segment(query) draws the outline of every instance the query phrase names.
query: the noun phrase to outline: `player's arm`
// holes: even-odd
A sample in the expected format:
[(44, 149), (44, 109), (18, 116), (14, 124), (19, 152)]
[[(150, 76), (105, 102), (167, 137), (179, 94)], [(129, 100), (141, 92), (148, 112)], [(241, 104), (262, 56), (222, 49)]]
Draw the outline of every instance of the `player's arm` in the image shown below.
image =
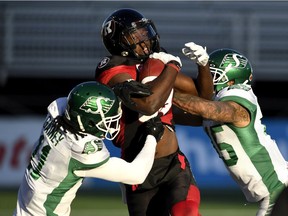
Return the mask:
[(193, 79), (185, 74), (180, 72), (177, 76), (174, 85), (174, 91), (177, 92), (186, 93), (191, 94), (197, 96), (199, 95), (195, 84)]
[(120, 158), (115, 157), (111, 157), (107, 162), (99, 167), (90, 170), (80, 171), (74, 171), (74, 174), (81, 177), (88, 177), (99, 178), (110, 181), (117, 182), (121, 182), (127, 184), (139, 184), (143, 183), (149, 172), (152, 166), (154, 158), (155, 151), (157, 143), (155, 137), (148, 135), (144, 146), (140, 152), (132, 162), (130, 163)]
[[(202, 125), (202, 117), (195, 115), (193, 115), (185, 111), (178, 107), (173, 104), (173, 117), (175, 124), (183, 125), (200, 126)], [(182, 73), (178, 73), (176, 80), (174, 84), (174, 92), (185, 94), (185, 93), (193, 95), (198, 96), (198, 91), (192, 78)]]
[[(196, 84), (196, 90), (189, 92), (183, 88), (187, 88), (187, 85), (183, 86), (182, 84), (182, 89), (180, 85), (180, 91), (184, 93), (189, 93), (207, 99), (212, 99), (213, 93), (213, 81), (208, 62), (209, 58), (209, 56), (206, 51), (206, 46), (204, 49), (202, 46), (198, 45), (193, 42), (188, 42), (190, 43), (186, 43), (184, 48), (182, 49), (182, 53), (190, 59), (196, 62), (198, 69), (198, 73), (195, 85), (194, 84), (194, 88)], [(193, 88), (193, 84), (191, 84), (190, 88)], [(183, 78), (179, 81), (182, 82)]]
[(209, 65), (208, 64), (204, 66), (202, 66), (198, 65), (198, 74), (196, 82), (196, 84), (199, 96), (206, 99), (210, 100), (212, 99), (214, 90), (212, 77), (210, 71)]
[[(184, 48), (182, 49), (182, 53), (190, 59), (197, 63), (198, 71), (196, 82), (190, 77), (180, 72), (177, 77), (175, 82), (174, 87), (175, 92), (181, 93), (185, 93), (201, 97), (207, 99), (211, 100), (213, 95), (213, 81), (208, 62), (209, 58), (205, 48), (192, 42), (186, 43)], [(198, 116), (192, 115), (186, 112), (178, 107), (173, 106), (173, 112), (174, 120), (176, 124), (185, 125), (189, 125), (198, 126), (202, 125), (202, 118)]]
[[(151, 115), (160, 109), (164, 105), (166, 101), (169, 96), (172, 89), (177, 75), (182, 65), (181, 60), (177, 57), (173, 57), (175, 56), (165, 53), (154, 53), (160, 55), (155, 55), (150, 58), (152, 58), (161, 60), (165, 65), (163, 70), (159, 72), (159, 76), (148, 84), (145, 84), (150, 90), (152, 94), (146, 97), (131, 97), (131, 103), (124, 100), (124, 104), (131, 109), (139, 112), (145, 115)], [(132, 78), (129, 74), (118, 74), (111, 79), (108, 84), (115, 89), (118, 88), (118, 95), (122, 99), (126, 97), (128, 92), (122, 91), (123, 86), (121, 83)], [(145, 68), (145, 64), (152, 63), (147, 60), (144, 64), (143, 68)], [(120, 83), (120, 90), (118, 87)]]
[(90, 177), (99, 178), (115, 182), (121, 182), (127, 184), (139, 184), (143, 183), (147, 176), (150, 171), (153, 164), (156, 146), (158, 141), (162, 138), (164, 132), (164, 128), (159, 117), (151, 119), (145, 123), (147, 134), (146, 140), (144, 146), (140, 152), (133, 161), (129, 163), (122, 159), (116, 157), (112, 157), (104, 164), (99, 167), (89, 170), (78, 171), (74, 171), (74, 174), (81, 177)]
[(212, 101), (188, 94), (183, 94), (175, 93), (174, 98), (174, 104), (185, 111), (191, 114), (198, 115), (206, 119), (210, 119), (211, 120), (220, 122), (231, 123), (238, 127), (243, 127), (247, 126), (250, 122), (250, 116), (248, 111), (242, 106), (235, 102), (231, 101)]

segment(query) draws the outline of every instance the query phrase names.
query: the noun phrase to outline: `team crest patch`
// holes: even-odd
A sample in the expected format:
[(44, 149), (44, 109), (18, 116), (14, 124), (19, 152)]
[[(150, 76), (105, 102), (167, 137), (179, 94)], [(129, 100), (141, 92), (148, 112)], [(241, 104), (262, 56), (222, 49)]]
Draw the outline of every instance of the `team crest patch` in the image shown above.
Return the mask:
[(103, 60), (99, 63), (98, 68), (100, 69), (106, 66), (110, 60), (110, 58), (108, 57), (103, 58), (105, 59), (101, 59)]
[(115, 101), (108, 98), (102, 97), (91, 96), (80, 106), (80, 110), (82, 110), (86, 112), (86, 113), (99, 114), (100, 114), (101, 109), (105, 115), (110, 110), (113, 105)]
[(89, 154), (94, 153), (98, 151), (101, 151), (103, 148), (103, 142), (99, 140), (91, 140), (93, 141), (86, 142), (84, 146), (83, 153), (85, 154)]

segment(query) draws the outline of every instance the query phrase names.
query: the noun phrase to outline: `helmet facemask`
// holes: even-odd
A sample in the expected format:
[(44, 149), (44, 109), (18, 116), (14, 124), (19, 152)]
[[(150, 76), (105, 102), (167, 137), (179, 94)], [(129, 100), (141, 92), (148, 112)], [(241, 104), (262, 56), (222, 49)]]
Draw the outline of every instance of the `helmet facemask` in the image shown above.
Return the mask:
[(229, 64), (224, 70), (214, 67), (211, 66), (210, 68), (210, 72), (212, 73), (214, 87), (216, 91), (216, 92), (222, 89), (223, 88), (228, 86), (228, 82), (230, 81), (227, 75), (226, 75), (229, 70), (231, 69), (232, 65), (233, 64)]
[(210, 67), (210, 72), (211, 72), (213, 77), (213, 81), (214, 85), (221, 85), (227, 83), (229, 80), (227, 76), (226, 77), (226, 72), (223, 70), (218, 68), (212, 67)]
[(120, 131), (120, 119), (122, 115), (122, 111), (119, 105), (118, 114), (109, 117), (105, 117), (104, 113), (102, 109), (99, 109), (102, 120), (98, 122), (95, 126), (96, 126), (98, 130), (104, 132), (104, 137), (109, 140), (113, 140), (118, 134)]
[(159, 46), (158, 41), (159, 37), (156, 31), (155, 27), (151, 21), (146, 19), (147, 18), (143, 18), (139, 21), (131, 23), (131, 27), (122, 32), (120, 43), (124, 49), (124, 50), (121, 54), (123, 55), (121, 56), (128, 56), (129, 52), (134, 54), (134, 56), (140, 59), (147, 58), (148, 58), (150, 54), (156, 51), (159, 51)]

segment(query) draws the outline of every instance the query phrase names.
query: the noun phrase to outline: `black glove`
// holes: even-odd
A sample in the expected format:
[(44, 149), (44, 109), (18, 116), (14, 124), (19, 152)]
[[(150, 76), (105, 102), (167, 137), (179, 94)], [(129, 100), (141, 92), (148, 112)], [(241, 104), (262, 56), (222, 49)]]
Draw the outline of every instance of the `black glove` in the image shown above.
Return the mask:
[(133, 80), (128, 80), (117, 84), (112, 88), (115, 94), (122, 100), (125, 105), (129, 107), (132, 105), (134, 106), (135, 104), (131, 99), (131, 97), (138, 98), (149, 96), (152, 94), (152, 93), (149, 88), (145, 85)]
[(145, 122), (145, 125), (146, 133), (152, 135), (156, 138), (157, 142), (161, 139), (164, 133), (164, 127), (159, 116), (152, 118)]

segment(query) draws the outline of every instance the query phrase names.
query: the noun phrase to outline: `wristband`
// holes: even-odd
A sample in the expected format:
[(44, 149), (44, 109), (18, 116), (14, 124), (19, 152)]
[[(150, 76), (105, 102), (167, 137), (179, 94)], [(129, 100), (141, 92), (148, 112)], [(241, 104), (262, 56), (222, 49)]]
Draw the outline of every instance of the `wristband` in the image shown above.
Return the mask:
[[(178, 72), (179, 72), (181, 68), (179, 63), (176, 61), (171, 61), (169, 62), (165, 65), (172, 67)], [(178, 64), (175, 64), (176, 63)]]
[(166, 63), (169, 64), (171, 63), (175, 65), (179, 68), (179, 71), (181, 69), (181, 65), (178, 61), (172, 60)]

